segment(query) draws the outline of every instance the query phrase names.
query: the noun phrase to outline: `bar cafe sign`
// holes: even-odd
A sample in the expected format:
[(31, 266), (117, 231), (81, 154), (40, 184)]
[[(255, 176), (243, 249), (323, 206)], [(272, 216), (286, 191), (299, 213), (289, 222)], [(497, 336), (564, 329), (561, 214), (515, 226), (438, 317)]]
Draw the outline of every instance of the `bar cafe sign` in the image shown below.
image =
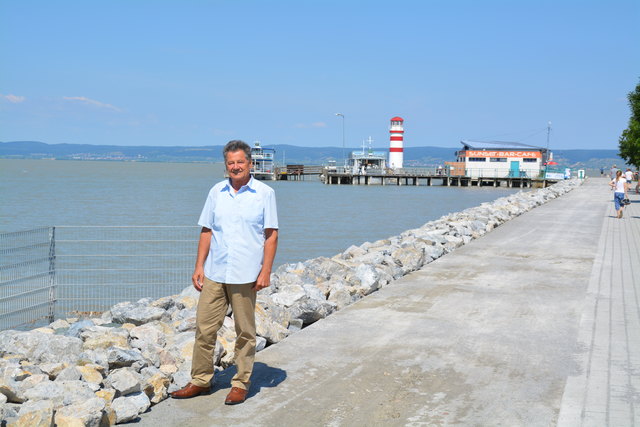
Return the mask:
[(539, 151), (487, 151), (483, 150), (479, 151), (475, 151), (467, 150), (464, 157), (482, 157), (505, 158), (541, 158), (542, 156)]

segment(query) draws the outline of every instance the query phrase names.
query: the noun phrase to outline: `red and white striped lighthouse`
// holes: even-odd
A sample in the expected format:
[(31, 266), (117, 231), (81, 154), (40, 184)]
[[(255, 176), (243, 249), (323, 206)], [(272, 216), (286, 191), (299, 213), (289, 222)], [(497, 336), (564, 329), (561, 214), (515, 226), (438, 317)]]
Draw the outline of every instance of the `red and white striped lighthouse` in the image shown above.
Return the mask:
[(389, 164), (391, 168), (403, 168), (403, 135), (404, 131), (403, 126), (403, 118), (396, 116), (391, 119), (390, 130), (390, 143)]

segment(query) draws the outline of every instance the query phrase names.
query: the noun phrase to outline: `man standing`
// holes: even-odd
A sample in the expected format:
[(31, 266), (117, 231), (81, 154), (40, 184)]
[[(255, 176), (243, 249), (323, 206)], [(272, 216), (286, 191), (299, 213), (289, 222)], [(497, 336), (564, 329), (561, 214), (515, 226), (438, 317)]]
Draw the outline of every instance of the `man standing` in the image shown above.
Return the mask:
[(270, 285), (270, 275), (277, 247), (278, 225), (275, 195), (273, 189), (250, 176), (251, 148), (244, 141), (233, 140), (224, 147), (223, 154), (229, 179), (216, 184), (210, 191), (198, 223), (202, 227), (192, 281), (195, 288), (201, 292), (197, 309), (195, 339), (190, 384), (170, 395), (174, 398), (189, 398), (209, 392), (214, 373), (213, 360), (217, 334), (223, 323), (229, 304), (232, 308), (237, 337), (235, 344), (235, 363), (238, 371), (231, 381), (232, 388), (225, 400), (225, 404), (238, 404), (244, 402), (250, 386), (250, 378), (253, 368), (256, 343), (255, 306), (257, 291)]
[(610, 172), (610, 179), (613, 180), (615, 179), (617, 170), (618, 170), (616, 165), (614, 164), (611, 169)]

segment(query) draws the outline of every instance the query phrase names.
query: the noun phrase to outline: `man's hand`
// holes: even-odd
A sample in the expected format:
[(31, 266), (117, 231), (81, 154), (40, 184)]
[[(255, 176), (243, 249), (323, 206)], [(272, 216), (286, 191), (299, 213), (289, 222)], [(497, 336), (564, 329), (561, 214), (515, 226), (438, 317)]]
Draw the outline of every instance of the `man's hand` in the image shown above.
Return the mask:
[(208, 254), (210, 246), (212, 234), (212, 230), (205, 227), (202, 227), (199, 240), (196, 260), (194, 272), (192, 276), (192, 281), (193, 285), (197, 291), (201, 291), (205, 275), (204, 274), (204, 264)]
[(196, 290), (200, 292), (202, 289), (203, 282), (204, 278), (204, 269), (201, 267), (196, 267), (192, 276), (192, 283)]
[(277, 247), (278, 235), (278, 229), (265, 229), (264, 255), (262, 268), (259, 274), (255, 284), (252, 288), (256, 292), (271, 285), (270, 280), (271, 271)]
[(270, 272), (262, 271), (261, 271), (253, 287), (252, 286), (252, 290), (256, 291), (256, 292), (262, 289), (270, 286)]

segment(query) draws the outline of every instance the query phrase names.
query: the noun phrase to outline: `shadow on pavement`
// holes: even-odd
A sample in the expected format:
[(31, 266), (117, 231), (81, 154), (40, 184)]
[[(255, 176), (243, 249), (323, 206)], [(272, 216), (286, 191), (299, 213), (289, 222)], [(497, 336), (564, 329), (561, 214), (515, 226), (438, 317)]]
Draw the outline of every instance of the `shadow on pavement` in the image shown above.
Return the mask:
[[(251, 381), (251, 386), (247, 397), (249, 398), (259, 393), (262, 388), (265, 387), (269, 388), (277, 386), (287, 378), (286, 371), (281, 369), (269, 366), (261, 362), (256, 362), (254, 365)], [(231, 380), (237, 371), (235, 365), (226, 369), (215, 375), (214, 386), (212, 392), (213, 392), (223, 389), (227, 389), (231, 387)]]

